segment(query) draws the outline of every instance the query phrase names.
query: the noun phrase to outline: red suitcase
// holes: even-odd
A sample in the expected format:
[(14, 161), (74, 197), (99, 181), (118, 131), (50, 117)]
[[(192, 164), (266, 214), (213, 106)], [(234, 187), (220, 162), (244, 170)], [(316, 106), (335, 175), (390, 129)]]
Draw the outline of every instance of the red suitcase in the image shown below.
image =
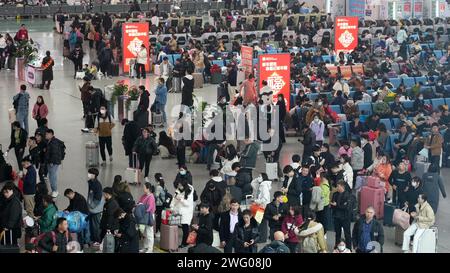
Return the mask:
[(373, 206), (375, 210), (375, 216), (379, 219), (383, 218), (384, 214), (384, 203), (385, 199), (384, 192), (384, 188), (374, 188), (367, 186), (363, 186), (361, 191), (360, 206), (360, 215), (364, 214), (368, 206)]

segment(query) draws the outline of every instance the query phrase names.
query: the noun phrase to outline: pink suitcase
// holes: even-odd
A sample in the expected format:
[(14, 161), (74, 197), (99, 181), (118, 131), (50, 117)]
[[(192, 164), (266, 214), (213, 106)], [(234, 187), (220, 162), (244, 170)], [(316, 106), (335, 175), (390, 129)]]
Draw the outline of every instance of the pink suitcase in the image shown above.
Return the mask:
[(367, 177), (367, 186), (373, 188), (382, 188), (382, 187), (380, 183), (381, 182), (379, 178), (374, 176), (371, 176)]
[(167, 251), (172, 252), (178, 251), (178, 226), (176, 225), (169, 225), (161, 224), (160, 244), (160, 248)]
[(367, 186), (363, 186), (361, 191), (360, 206), (360, 213), (361, 215), (365, 213), (365, 211), (369, 206), (373, 206), (375, 210), (375, 216), (379, 219), (383, 218), (384, 214), (384, 203), (385, 199), (384, 192), (384, 188), (374, 188)]

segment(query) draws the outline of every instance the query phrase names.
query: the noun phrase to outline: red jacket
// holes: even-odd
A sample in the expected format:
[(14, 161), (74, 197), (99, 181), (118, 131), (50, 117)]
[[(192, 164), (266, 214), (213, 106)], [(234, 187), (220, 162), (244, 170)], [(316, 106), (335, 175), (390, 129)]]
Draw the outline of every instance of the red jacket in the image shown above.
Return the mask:
[[(300, 228), (300, 227), (303, 223), (303, 219), (301, 215), (295, 216), (296, 217), (289, 215), (284, 218), (281, 228), (281, 230), (284, 234), (288, 234), (289, 238), (285, 239), (286, 242), (294, 243), (298, 243), (299, 241), (297, 236), (294, 231), (296, 227)], [(295, 227), (291, 226), (293, 224)]]
[(32, 116), (35, 120), (37, 115), (41, 118), (39, 119), (46, 118), (48, 114), (48, 108), (46, 104), (42, 104), (40, 107), (37, 103), (34, 106), (32, 112)]

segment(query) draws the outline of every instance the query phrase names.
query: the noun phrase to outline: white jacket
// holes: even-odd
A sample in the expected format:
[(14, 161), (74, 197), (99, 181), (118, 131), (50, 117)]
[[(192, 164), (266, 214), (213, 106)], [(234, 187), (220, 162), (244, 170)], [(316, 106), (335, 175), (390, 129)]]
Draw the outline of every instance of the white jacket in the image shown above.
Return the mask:
[(137, 54), (137, 63), (142, 64), (146, 64), (148, 62), (147, 55), (148, 57), (147, 50), (142, 48), (141, 49)]
[(319, 186), (314, 186), (312, 189), (312, 195), (310, 205), (310, 209), (313, 211), (322, 211), (324, 207), (324, 201), (322, 195), (322, 188)]
[(271, 202), (271, 198), (270, 194), (271, 188), (271, 181), (264, 181), (260, 183), (255, 178), (251, 183), (253, 190), (253, 195), (255, 198), (254, 202), (264, 207)]
[[(194, 210), (194, 206), (193, 195), (194, 189), (190, 184), (189, 186), (191, 189), (191, 193), (189, 194), (187, 199), (185, 199), (185, 195), (184, 192), (182, 193), (177, 189), (174, 196), (170, 207), (175, 213), (180, 214), (181, 214), (181, 224), (185, 224), (190, 225), (193, 217)], [(181, 197), (179, 201), (177, 198), (177, 195)]]
[(232, 170), (232, 166), (235, 162), (239, 162), (239, 158), (237, 156), (231, 160), (225, 159), (223, 163), (223, 166), (220, 172), (225, 175), (230, 176), (236, 176), (236, 172)]
[(353, 187), (353, 170), (350, 164), (349, 163), (345, 163), (342, 168), (344, 171), (344, 178), (351, 190)]

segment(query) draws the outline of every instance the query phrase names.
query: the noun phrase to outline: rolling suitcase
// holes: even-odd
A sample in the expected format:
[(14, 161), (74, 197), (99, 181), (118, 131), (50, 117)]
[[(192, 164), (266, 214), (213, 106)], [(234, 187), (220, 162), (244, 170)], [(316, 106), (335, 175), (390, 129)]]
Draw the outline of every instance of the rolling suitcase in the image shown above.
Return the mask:
[(384, 210), (383, 225), (390, 226), (394, 226), (393, 221), (393, 217), (395, 209), (399, 208), (398, 207), (396, 204), (390, 203), (384, 203)]
[(203, 88), (204, 78), (203, 79), (203, 74), (201, 73), (193, 73), (192, 76), (193, 74), (194, 82), (194, 89), (196, 89)]
[(431, 227), (423, 232), (419, 239), (419, 240), (416, 253), (436, 253), (437, 251), (437, 247), (438, 231), (436, 227)]
[(86, 150), (86, 167), (89, 168), (94, 167), (98, 167), (99, 165), (99, 144), (96, 142), (92, 141), (88, 141), (85, 146)]
[(172, 89), (173, 87), (172, 91), (176, 93), (180, 93), (181, 91), (181, 78), (179, 77), (173, 77), (172, 80)]
[(373, 206), (375, 210), (375, 216), (379, 219), (383, 218), (384, 214), (384, 203), (385, 199), (384, 192), (384, 188), (374, 188), (367, 186), (363, 186), (361, 190), (360, 207), (360, 213), (361, 215), (365, 213), (365, 211), (369, 206)]
[(133, 168), (126, 168), (124, 175), (124, 181), (125, 181), (131, 184), (141, 184), (142, 182), (142, 173), (140, 169), (139, 168), (139, 163), (137, 153), (133, 153)]
[(170, 252), (178, 251), (178, 226), (174, 225), (171, 225), (161, 224), (160, 235), (160, 248), (164, 250), (166, 250)]
[(162, 112), (152, 112), (152, 122), (151, 124), (155, 126), (158, 126), (163, 125), (163, 116)]
[(394, 241), (395, 245), (402, 246), (403, 242), (403, 235), (405, 231), (406, 230), (399, 226), (396, 226), (395, 229), (395, 239)]
[(108, 230), (102, 242), (103, 249), (103, 253), (114, 253), (115, 251), (115, 239), (113, 234)]

